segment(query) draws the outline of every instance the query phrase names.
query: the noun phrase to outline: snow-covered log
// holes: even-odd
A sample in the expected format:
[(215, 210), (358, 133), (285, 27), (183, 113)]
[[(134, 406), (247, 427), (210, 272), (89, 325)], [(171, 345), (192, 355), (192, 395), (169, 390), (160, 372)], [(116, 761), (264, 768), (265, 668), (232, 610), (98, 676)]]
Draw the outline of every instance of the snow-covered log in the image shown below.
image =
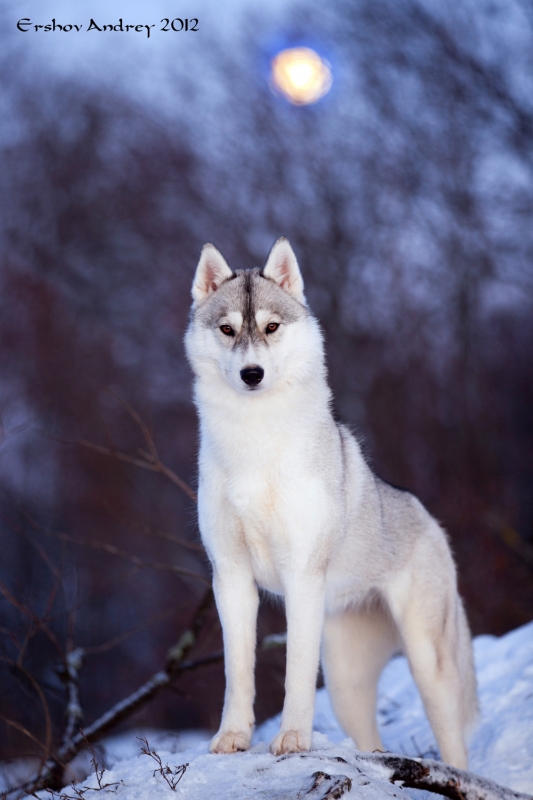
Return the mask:
[(392, 783), (399, 783), (405, 787), (427, 790), (455, 800), (531, 800), (532, 796), (514, 791), (468, 771), (460, 770), (438, 761), (427, 759), (413, 759), (386, 753), (374, 753), (358, 756), (357, 762), (361, 770), (368, 770), (370, 765), (377, 767), (380, 774)]

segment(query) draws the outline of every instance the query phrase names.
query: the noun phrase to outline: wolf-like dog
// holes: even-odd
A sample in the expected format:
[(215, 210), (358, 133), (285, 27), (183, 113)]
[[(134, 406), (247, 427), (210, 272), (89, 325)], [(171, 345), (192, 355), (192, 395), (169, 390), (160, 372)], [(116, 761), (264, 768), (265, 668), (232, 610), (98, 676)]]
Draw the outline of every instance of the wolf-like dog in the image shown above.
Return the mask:
[(274, 755), (310, 749), (316, 681), (321, 649), (326, 684), (340, 725), (362, 751), (383, 750), (376, 722), (376, 689), (379, 675), (392, 654), (401, 650), (406, 654), (444, 760), (461, 769), (467, 766), (466, 736), (477, 714), (476, 685), (469, 628), (458, 592), (454, 562), (443, 529), (414, 496), (382, 481), (372, 473), (353, 434), (332, 417), (321, 331), (306, 302), (301, 272), (289, 242), (283, 237), (274, 244), (264, 268), (232, 271), (214, 245), (204, 245), (192, 286), (193, 305), (184, 343), (195, 377), (195, 399), (200, 421), (199, 483), (198, 504), (201, 536), (212, 565), (214, 590), (224, 638), (226, 689), (220, 729), (210, 744), (212, 753), (231, 753), (249, 748), (254, 724), (254, 675), (258, 587), (284, 597), (287, 621), (287, 653), (285, 697), (280, 730), (269, 747)]

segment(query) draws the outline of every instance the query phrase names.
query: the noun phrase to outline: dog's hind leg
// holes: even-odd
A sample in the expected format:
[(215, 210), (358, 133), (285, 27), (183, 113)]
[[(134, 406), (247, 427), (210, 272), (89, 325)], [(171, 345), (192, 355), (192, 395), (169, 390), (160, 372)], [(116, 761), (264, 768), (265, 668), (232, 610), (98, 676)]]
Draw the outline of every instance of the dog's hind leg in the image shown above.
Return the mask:
[(388, 594), (391, 609), (401, 634), (413, 676), (418, 687), (443, 760), (456, 767), (466, 770), (468, 761), (466, 745), (466, 736), (477, 715), (476, 685), (470, 636), (463, 607), (456, 588), (455, 568), (443, 536), (439, 529), (440, 538), (430, 532), (420, 547), (413, 554), (409, 567), (392, 582)]
[(324, 624), (322, 661), (328, 692), (337, 718), (344, 731), (353, 738), (358, 748), (365, 751), (383, 750), (376, 722), (376, 708), (377, 684), (383, 668), (395, 651), (399, 649), (399, 639), (396, 627), (387, 610), (377, 603), (370, 606), (326, 616)]

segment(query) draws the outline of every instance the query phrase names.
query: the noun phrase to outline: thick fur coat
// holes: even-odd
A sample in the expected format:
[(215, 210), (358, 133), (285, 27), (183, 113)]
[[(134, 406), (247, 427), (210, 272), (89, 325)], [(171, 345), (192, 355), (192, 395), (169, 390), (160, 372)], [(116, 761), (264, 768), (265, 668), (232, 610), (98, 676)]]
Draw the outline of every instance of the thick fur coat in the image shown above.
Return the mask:
[(443, 529), (412, 494), (393, 488), (373, 475), (352, 432), (332, 418), (321, 329), (306, 305), (300, 269), (287, 239), (280, 239), (273, 247), (265, 268), (232, 272), (216, 248), (205, 244), (193, 283), (193, 305), (186, 340), (187, 355), (195, 376), (195, 399), (200, 421), (199, 520), (201, 535), (213, 567), (213, 584), (224, 636), (226, 691), (220, 730), (211, 743), (212, 752), (228, 753), (249, 748), (253, 728), (254, 672), (258, 587), (284, 597), (287, 617), (286, 692), (280, 731), (270, 745), (274, 754), (310, 749), (316, 680), (320, 652), (330, 697), (340, 723), (361, 750), (383, 749), (376, 724), (376, 688), (379, 675), (393, 652), (405, 651), (444, 760), (460, 768), (467, 768), (466, 735), (476, 716), (477, 704), (470, 636), (462, 603), (458, 595), (454, 563)]

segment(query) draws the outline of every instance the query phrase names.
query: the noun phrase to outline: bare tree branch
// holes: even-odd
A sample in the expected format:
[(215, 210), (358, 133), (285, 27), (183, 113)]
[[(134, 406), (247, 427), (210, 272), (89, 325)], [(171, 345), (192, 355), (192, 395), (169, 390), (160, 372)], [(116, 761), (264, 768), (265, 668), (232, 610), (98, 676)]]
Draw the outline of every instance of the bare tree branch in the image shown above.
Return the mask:
[(84, 447), (88, 448), (105, 455), (113, 457), (124, 462), (133, 464), (142, 468), (165, 475), (165, 476), (186, 493), (189, 498), (195, 502), (197, 501), (197, 495), (187, 483), (180, 478), (177, 474), (167, 467), (158, 459), (154, 459), (152, 455), (142, 450), (140, 452), (143, 458), (139, 458), (115, 449), (101, 446), (86, 440), (78, 440), (76, 443)]
[[(222, 653), (193, 662), (185, 660), (191, 649), (196, 643), (213, 605), (213, 593), (211, 587), (206, 593), (196, 610), (189, 628), (183, 633), (177, 643), (168, 653), (165, 669), (157, 673), (137, 690), (126, 698), (115, 705), (82, 731), (77, 732), (69, 737), (65, 735), (63, 742), (56, 755), (48, 760), (42, 772), (26, 783), (9, 790), (6, 795), (16, 795), (20, 797), (47, 788), (61, 788), (65, 766), (86, 745), (91, 744), (99, 739), (109, 730), (141, 708), (163, 689), (169, 686), (181, 673), (222, 659)], [(43, 745), (28, 732), (29, 736), (44, 749)], [(78, 652), (77, 658), (81, 659), (82, 653)], [(9, 723), (20, 728), (19, 723)]]
[(455, 800), (533, 800), (531, 796), (504, 787), (489, 779), (478, 776), (468, 771), (458, 769), (438, 761), (427, 759), (414, 759), (383, 753), (374, 753), (357, 756), (357, 764), (362, 766), (372, 764), (379, 767), (391, 783), (401, 783), (408, 788), (424, 789)]
[(118, 460), (135, 465), (144, 469), (162, 474), (182, 490), (193, 502), (197, 502), (197, 495), (188, 484), (160, 460), (153, 438), (146, 424), (140, 415), (129, 403), (108, 387), (100, 387), (101, 390), (107, 392), (116, 399), (119, 404), (123, 407), (138, 426), (146, 444), (147, 450), (139, 448), (140, 458), (121, 451), (113, 447), (105, 447), (84, 439), (72, 441), (57, 437), (47, 436), (64, 444), (76, 444), (87, 448), (104, 455), (110, 456)]
[(197, 552), (205, 553), (205, 550), (201, 542), (189, 540), (156, 526), (142, 524), (136, 520), (119, 515), (115, 511), (110, 504), (106, 502), (105, 504), (111, 516), (122, 526), (140, 531), (143, 534), (150, 537), (154, 536), (161, 539)]
[(67, 749), (71, 742), (75, 733), (76, 728), (82, 718), (83, 714), (79, 698), (79, 672), (83, 662), (83, 658), (85, 654), (83, 648), (77, 648), (66, 654), (66, 663), (64, 673), (62, 676), (66, 684), (68, 696), (67, 712), (67, 722), (62, 742), (61, 749)]
[(3, 722), (19, 731), (28, 738), (35, 744), (44, 752), (47, 757), (51, 754), (47, 751), (44, 744), (21, 724), (16, 721), (6, 717), (0, 713), (0, 718)]
[(162, 620), (176, 612), (179, 606), (172, 606), (150, 616), (131, 628), (121, 633), (109, 640), (99, 645), (85, 646), (81, 648), (86, 655), (93, 655), (107, 652), (150, 625), (154, 622)]
[(62, 652), (61, 647), (56, 637), (44, 620), (44, 616), (40, 617), (29, 608), (21, 603), (13, 594), (4, 582), (0, 578), (0, 591), (11, 605), (18, 610), (21, 615), (31, 620), (32, 624), (26, 633), (24, 640), (20, 646), (18, 662), (22, 663), (23, 657), (29, 641), (35, 634), (38, 630), (42, 630), (60, 653)]
[[(44, 751), (47, 755), (51, 752), (52, 742), (52, 724), (49, 706), (43, 691), (41, 687), (33, 675), (29, 671), (24, 668), (22, 664), (17, 661), (17, 663), (11, 662), (13, 668), (22, 674), (34, 689), (38, 696), (42, 707), (45, 721), (45, 738)], [(2, 659), (9, 663), (10, 659)]]
[(121, 557), (129, 561), (139, 568), (149, 568), (153, 569), (173, 572), (180, 575), (198, 580), (206, 585), (210, 586), (210, 580), (204, 576), (194, 572), (170, 563), (147, 561), (116, 546), (109, 543), (90, 538), (86, 538), (65, 533), (42, 527), (25, 512), (21, 512), (33, 528), (38, 531), (66, 542), (69, 542), (103, 551), (116, 556)]
[(514, 96), (500, 71), (492, 66), (482, 63), (472, 54), (460, 46), (443, 23), (439, 21), (426, 9), (420, 3), (414, 6), (415, 14), (425, 28), (432, 34), (434, 43), (439, 46), (448, 59), (461, 68), (462, 74), (471, 76), (484, 93), (510, 114), (520, 146), (517, 150), (531, 162), (531, 147), (533, 128), (533, 115)]
[(109, 387), (99, 387), (111, 395), (124, 408), (140, 429), (148, 450), (139, 449), (142, 459), (136, 458), (113, 448), (106, 448), (84, 440), (79, 440), (78, 444), (87, 447), (103, 454), (112, 456), (120, 460), (163, 474), (183, 491), (196, 503), (197, 495), (191, 487), (161, 461), (158, 455), (152, 435), (146, 424), (140, 415), (132, 406)]

